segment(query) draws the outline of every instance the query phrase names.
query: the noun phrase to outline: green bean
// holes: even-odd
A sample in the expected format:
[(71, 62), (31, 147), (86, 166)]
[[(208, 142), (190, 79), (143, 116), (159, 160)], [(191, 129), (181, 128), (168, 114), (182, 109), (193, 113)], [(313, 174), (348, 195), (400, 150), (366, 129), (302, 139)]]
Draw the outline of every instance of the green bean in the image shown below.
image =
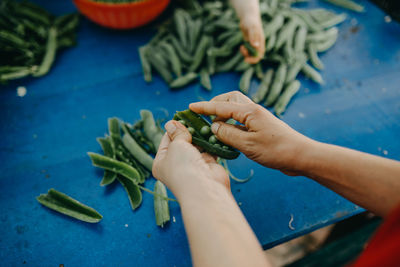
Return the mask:
[(264, 26), (264, 36), (266, 37), (270, 37), (270, 36), (275, 34), (284, 24), (284, 16), (280, 14), (278, 15), (276, 15), (269, 23)]
[(316, 70), (306, 63), (307, 64), (304, 64), (301, 70), (303, 73), (305, 75), (317, 83), (322, 84), (324, 83), (323, 79), (320, 74)]
[(203, 68), (200, 72), (200, 82), (203, 87), (209, 91), (211, 91), (212, 87), (210, 77), (208, 72), (206, 68)]
[(176, 76), (178, 76), (178, 77), (182, 75), (182, 67), (181, 62), (173, 46), (166, 42), (161, 42), (159, 46), (165, 51), (171, 64), (172, 69)]
[(179, 77), (170, 83), (170, 88), (179, 88), (183, 87), (192, 82), (196, 79), (198, 78), (198, 74), (193, 72), (188, 72), (188, 73), (180, 77)]
[(16, 79), (22, 78), (27, 76), (31, 74), (32, 74), (32, 68), (28, 67), (24, 67), (24, 68), (19, 70), (3, 74), (0, 74), (0, 81), (4, 81)]
[(148, 153), (144, 150), (142, 148), (132, 137), (129, 133), (125, 133), (122, 139), (122, 141), (127, 150), (134, 156), (136, 160), (142, 164), (147, 170), (152, 171), (153, 159), (152, 157), (148, 155)]
[(300, 82), (297, 80), (295, 80), (288, 84), (274, 106), (274, 110), (277, 116), (279, 116), (285, 111), (288, 104), (292, 98), (298, 91), (300, 87)]
[(187, 63), (192, 62), (193, 59), (191, 55), (187, 53), (185, 49), (183, 48), (178, 40), (175, 36), (171, 35), (166, 39), (170, 40), (175, 49), (179, 56), (183, 61)]
[(142, 67), (143, 74), (144, 76), (144, 80), (147, 82), (151, 82), (152, 80), (151, 67), (150, 63), (147, 58), (146, 52), (147, 48), (147, 46), (142, 46), (138, 48), (139, 52), (139, 55)]
[(92, 223), (97, 223), (104, 217), (91, 207), (85, 205), (78, 201), (52, 188), (46, 194), (42, 194), (36, 198), (39, 203), (51, 209), (66, 215), (82, 221)]
[(27, 47), (28, 45), (25, 40), (24, 40), (18, 36), (10, 32), (0, 30), (0, 41), (1, 39), (3, 40), (11, 45), (21, 47)]
[(264, 74), (261, 63), (260, 62), (258, 63), (254, 66), (256, 75), (260, 80), (263, 79), (264, 75)]
[(118, 180), (127, 192), (129, 200), (132, 210), (136, 209), (141, 205), (142, 201), (142, 194), (140, 189), (138, 185), (136, 184), (131, 180), (123, 176), (118, 176)]
[(255, 103), (259, 103), (263, 101), (268, 93), (272, 79), (272, 78), (274, 74), (274, 70), (273, 69), (269, 69), (264, 75), (255, 95), (252, 98), (252, 99)]
[(148, 110), (141, 110), (140, 113), (141, 117), (143, 121), (143, 130), (145, 135), (153, 144), (157, 151), (163, 136), (163, 132), (158, 128), (157, 127), (152, 113)]
[(311, 43), (310, 45), (309, 43), (307, 50), (311, 64), (317, 69), (320, 70), (324, 69), (324, 65), (323, 64), (319, 58), (317, 53), (316, 51), (315, 44)]
[(44, 14), (40, 14), (34, 10), (33, 10), (30, 8), (19, 6), (15, 11), (22, 17), (26, 17), (32, 20), (40, 23), (45, 26), (49, 26), (51, 24), (51, 20), (49, 17), (45, 16), (42, 15)]
[(242, 55), (239, 50), (236, 54), (227, 61), (224, 63), (217, 66), (217, 72), (226, 72), (233, 69), (236, 66), (244, 59), (243, 55)]
[(109, 157), (104, 156), (96, 153), (88, 152), (88, 154), (92, 161), (93, 166), (94, 166), (108, 170), (112, 171), (125, 177), (129, 179), (136, 184), (140, 184), (141, 182), (141, 178), (137, 170), (128, 164), (114, 159)]
[(324, 1), (337, 6), (351, 10), (360, 13), (365, 12), (365, 7), (353, 1), (349, 0), (324, 0)]
[(280, 94), (283, 88), (284, 83), (285, 83), (287, 71), (287, 65), (283, 63), (281, 63), (276, 72), (274, 76), (273, 82), (272, 82), (270, 91), (265, 102), (265, 106), (270, 106), (276, 101)]
[(188, 30), (186, 26), (184, 15), (184, 13), (186, 13), (187, 12), (182, 9), (176, 9), (176, 11), (174, 13), (174, 22), (176, 30), (177, 33), (181, 43), (182, 43), (183, 47), (186, 48), (188, 47), (188, 43), (187, 34)]
[(161, 56), (153, 49), (152, 49), (151, 53), (149, 52), (147, 53), (150, 64), (154, 67), (164, 80), (168, 83), (172, 82), (173, 78), (167, 67), (163, 61)]
[(302, 26), (300, 26), (296, 33), (295, 38), (294, 36), (295, 41), (294, 46), (294, 51), (297, 53), (304, 51), (307, 34), (307, 28)]
[(70, 32), (74, 32), (77, 27), (79, 23), (79, 15), (77, 14), (69, 14), (65, 15), (56, 19), (54, 23), (58, 30), (58, 35), (60, 35), (60, 36)]
[[(108, 137), (104, 138), (97, 138), (98, 143), (100, 144), (103, 150), (105, 156), (116, 159), (115, 158), (115, 155), (112, 145), (111, 137)], [(105, 186), (110, 184), (114, 182), (117, 177), (117, 174), (114, 172), (107, 170), (105, 170), (104, 173), (103, 177), (100, 183), (101, 186)]]
[(192, 72), (197, 70), (203, 60), (204, 57), (206, 53), (208, 47), (210, 43), (210, 37), (206, 36), (203, 36), (200, 41), (195, 53), (193, 62), (192, 63), (189, 68), (189, 71)]
[(49, 30), (48, 38), (46, 48), (46, 52), (43, 58), (42, 62), (39, 66), (38, 70), (34, 73), (33, 74), (34, 77), (40, 77), (48, 73), (53, 62), (55, 58), (55, 54), (57, 49), (57, 29), (53, 27), (52, 26)]
[(170, 218), (169, 208), (168, 201), (164, 199), (167, 197), (167, 193), (165, 185), (160, 182), (161, 181), (156, 181), (154, 188), (154, 209), (156, 221), (156, 224), (161, 227), (163, 227), (170, 219)]
[(248, 68), (243, 74), (241, 78), (239, 84), (239, 88), (242, 93), (247, 94), (249, 90), (251, 80), (254, 73), (254, 68)]

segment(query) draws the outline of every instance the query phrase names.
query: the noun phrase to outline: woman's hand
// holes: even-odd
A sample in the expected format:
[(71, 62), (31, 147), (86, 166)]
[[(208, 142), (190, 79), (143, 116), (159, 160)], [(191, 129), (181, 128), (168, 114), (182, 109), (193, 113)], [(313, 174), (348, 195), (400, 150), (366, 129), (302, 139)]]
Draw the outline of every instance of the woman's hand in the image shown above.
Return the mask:
[[(206, 115), (216, 115), (217, 117), (212, 126), (212, 130), (219, 140), (242, 151), (249, 158), (265, 166), (280, 170), (285, 173), (291, 175), (298, 175), (302, 170), (302, 153), (307, 150), (307, 146), (314, 141), (298, 133), (261, 106), (256, 104), (240, 92), (235, 91), (217, 96), (208, 102), (201, 102), (189, 104), (190, 109), (195, 112)], [(223, 122), (231, 117), (243, 125), (231, 125)]]
[(180, 123), (176, 121), (169, 121), (165, 126), (167, 132), (163, 137), (158, 151), (153, 164), (153, 176), (165, 184), (174, 194), (180, 200), (185, 193), (190, 195), (200, 188), (211, 188), (217, 185), (221, 185), (229, 191), (230, 187), (228, 175), (221, 165), (218, 164), (212, 156), (207, 153), (200, 153), (198, 149), (191, 144), (191, 135), (186, 128)]
[(242, 19), (241, 17), (240, 26), (245, 40), (249, 42), (251, 46), (255, 48), (257, 52), (257, 56), (251, 56), (246, 48), (242, 45), (239, 49), (245, 58), (245, 61), (251, 64), (257, 63), (264, 57), (265, 49), (265, 39), (261, 20), (259, 14), (246, 14)]

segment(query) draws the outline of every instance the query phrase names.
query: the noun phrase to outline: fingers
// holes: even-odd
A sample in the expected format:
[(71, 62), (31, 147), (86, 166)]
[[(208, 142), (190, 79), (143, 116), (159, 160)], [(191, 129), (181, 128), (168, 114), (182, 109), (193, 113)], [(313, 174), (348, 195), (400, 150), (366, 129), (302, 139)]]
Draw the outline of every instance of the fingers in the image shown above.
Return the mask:
[(253, 103), (253, 101), (242, 93), (238, 91), (234, 91), (227, 93), (216, 96), (209, 101), (222, 102), (228, 102), (247, 103)]
[(172, 120), (168, 122), (167, 122), (165, 126), (165, 128), (169, 137), (171, 140), (171, 142), (178, 140), (182, 140), (186, 142), (191, 143), (192, 137), (187, 128), (177, 121)]
[(211, 126), (212, 131), (220, 141), (226, 144), (236, 148), (242, 151), (243, 150), (245, 149), (245, 142), (242, 141), (249, 139), (247, 138), (250, 132), (245, 131), (238, 127), (222, 122), (217, 122), (212, 124), (212, 128)]
[(165, 133), (160, 143), (157, 153), (153, 162), (152, 171), (153, 176), (157, 178), (159, 177), (160, 167), (161, 169), (160, 165), (166, 157), (168, 148), (171, 141), (167, 133)]
[(247, 119), (253, 111), (256, 105), (252, 103), (248, 104), (239, 103), (231, 102), (208, 102), (204, 101), (190, 104), (189, 108), (194, 112), (206, 115), (215, 115), (222, 119), (227, 119), (232, 118), (241, 123), (246, 125), (246, 121)]

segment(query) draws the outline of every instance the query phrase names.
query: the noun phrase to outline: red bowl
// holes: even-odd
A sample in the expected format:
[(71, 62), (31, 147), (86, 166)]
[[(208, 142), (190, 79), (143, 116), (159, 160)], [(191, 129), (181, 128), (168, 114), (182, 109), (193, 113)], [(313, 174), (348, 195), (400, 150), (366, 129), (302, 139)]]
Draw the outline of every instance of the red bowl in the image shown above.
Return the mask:
[(103, 26), (116, 29), (129, 29), (138, 27), (149, 23), (162, 13), (169, 4), (170, 0), (144, 0), (128, 3), (108, 3), (96, 2), (89, 0), (73, 0), (79, 11), (88, 18), (94, 22)]

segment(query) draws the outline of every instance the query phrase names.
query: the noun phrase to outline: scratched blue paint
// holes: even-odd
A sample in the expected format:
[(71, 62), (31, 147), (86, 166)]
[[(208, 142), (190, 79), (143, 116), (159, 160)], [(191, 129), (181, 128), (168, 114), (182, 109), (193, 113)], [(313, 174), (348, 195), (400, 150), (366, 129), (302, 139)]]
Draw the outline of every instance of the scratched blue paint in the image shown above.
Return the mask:
[[(207, 99), (224, 92), (237, 89), (238, 74), (220, 74), (212, 78), (214, 89), (212, 93), (204, 92), (197, 84), (181, 91), (171, 92), (157, 76), (150, 85), (144, 83), (136, 50), (139, 45), (146, 43), (154, 32), (152, 26), (130, 31), (109, 31), (82, 19), (77, 47), (63, 51), (57, 58), (56, 63), (49, 75), (39, 79), (26, 79), (10, 83), (0, 90), (1, 119), (0, 130), (0, 153), (1, 167), (0, 190), (0, 257), (4, 266), (57, 266), (61, 264), (68, 266), (190, 266), (190, 256), (179, 207), (172, 202), (170, 214), (177, 219), (163, 230), (155, 226), (151, 196), (145, 193), (143, 204), (136, 212), (131, 211), (124, 189), (118, 184), (105, 188), (98, 186), (103, 172), (91, 166), (87, 151), (100, 152), (95, 138), (106, 133), (106, 119), (114, 115), (130, 122), (138, 119), (139, 109), (148, 108), (163, 116), (162, 107), (171, 113), (186, 108), (189, 103), (201, 97)], [(367, 9), (365, 14), (349, 13), (350, 19), (340, 26), (339, 42), (321, 57), (326, 66), (323, 74), (327, 85), (320, 87), (302, 78), (302, 89), (283, 118), (292, 127), (310, 137), (322, 141), (349, 147), (389, 158), (400, 159), (400, 87), (400, 25), (393, 22), (388, 24), (384, 22), (384, 13), (368, 2), (363, 1)], [(264, 168), (242, 157), (230, 163), (232, 169), (238, 176), (246, 176), (251, 168), (255, 170), (255, 177), (246, 184), (232, 184), (233, 194), (262, 244), (266, 248), (355, 214), (363, 210), (309, 179), (288, 177), (276, 171)], [(39, 205), (34, 198), (53, 187), (97, 209), (105, 217), (98, 225), (86, 224), (56, 213)], [(70, 1), (42, 1), (36, 1), (57, 14), (76, 10)], [(15, 88), (21, 85), (26, 86), (28, 91), (25, 97), (17, 98)], [(311, 6), (330, 6), (312, 1)], [(292, 230), (287, 225), (293, 215)]]

